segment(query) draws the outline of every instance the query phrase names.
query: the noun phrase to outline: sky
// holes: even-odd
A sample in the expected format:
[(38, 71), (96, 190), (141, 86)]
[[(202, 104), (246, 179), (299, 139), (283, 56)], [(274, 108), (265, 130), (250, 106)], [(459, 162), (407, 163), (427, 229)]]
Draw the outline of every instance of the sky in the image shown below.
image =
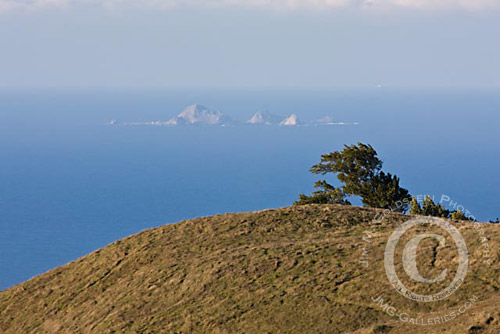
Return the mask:
[(225, 88), (280, 87), (313, 88), (351, 87), (500, 87), (500, 0), (141, 0), (0, 0), (0, 87), (196, 87)]

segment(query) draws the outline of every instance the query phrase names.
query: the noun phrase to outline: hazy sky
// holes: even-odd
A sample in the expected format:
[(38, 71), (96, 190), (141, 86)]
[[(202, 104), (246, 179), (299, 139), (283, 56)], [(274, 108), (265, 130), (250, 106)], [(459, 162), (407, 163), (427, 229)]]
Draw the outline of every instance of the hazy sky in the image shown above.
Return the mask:
[(39, 86), (73, 87), (144, 86), (165, 87), (277, 87), (400, 86), (469, 86), (500, 87), (500, 0), (141, 0), (0, 0), (0, 87)]

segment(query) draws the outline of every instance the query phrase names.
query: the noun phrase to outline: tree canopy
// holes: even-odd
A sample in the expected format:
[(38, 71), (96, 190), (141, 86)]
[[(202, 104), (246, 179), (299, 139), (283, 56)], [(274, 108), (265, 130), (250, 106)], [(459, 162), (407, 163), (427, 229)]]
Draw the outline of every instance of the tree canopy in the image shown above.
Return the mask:
[(314, 186), (315, 188), (320, 189), (313, 192), (311, 197), (303, 194), (299, 194), (299, 200), (293, 204), (296, 205), (311, 204), (339, 204), (350, 205), (351, 203), (345, 199), (345, 195), (342, 190), (333, 186), (329, 184), (326, 181), (322, 180), (316, 182)]
[[(342, 185), (338, 189), (324, 181), (317, 182), (315, 187), (324, 189), (313, 192), (312, 196), (300, 195), (299, 200), (296, 204), (319, 203), (335, 203), (346, 204), (350, 203), (344, 198), (347, 196), (359, 196), (364, 206), (392, 209), (403, 212), (407, 211), (410, 196), (408, 191), (400, 186), (400, 180), (397, 176), (382, 171), (383, 162), (378, 158), (376, 150), (370, 145), (359, 143), (356, 145), (345, 145), (343, 150), (329, 153), (321, 156), (321, 161), (310, 169), (311, 173), (324, 175), (330, 173), (334, 174)], [(397, 203), (405, 203), (402, 205), (394, 205)]]

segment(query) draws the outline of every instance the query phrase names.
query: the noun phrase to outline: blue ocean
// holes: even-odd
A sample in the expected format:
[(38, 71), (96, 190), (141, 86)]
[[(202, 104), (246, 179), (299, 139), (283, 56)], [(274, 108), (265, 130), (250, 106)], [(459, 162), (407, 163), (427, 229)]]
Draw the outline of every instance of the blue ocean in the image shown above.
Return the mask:
[[(319, 161), (320, 155), (360, 141), (373, 145), (384, 162), (384, 170), (397, 174), (402, 184), (414, 194), (446, 195), (469, 210), (478, 220), (487, 221), (500, 216), (500, 182), (498, 176), (500, 161), (500, 95), (498, 91), (478, 90), (401, 90), (376, 88), (326, 91), (282, 90), (126, 90), (103, 89), (99, 90), (25, 90), (3, 89), (0, 95), (0, 289), (7, 288), (141, 230), (190, 218), (228, 212), (249, 211), (288, 206), (302, 193), (309, 193), (317, 177), (308, 172), (309, 167)], [(200, 103), (242, 121), (249, 119), (257, 111), (264, 110), (283, 115), (296, 114), (306, 121), (329, 115), (339, 122), (357, 122), (357, 125), (302, 127), (256, 126), (198, 127), (130, 126), (108, 126), (110, 119), (133, 122), (170, 119), (192, 103)]]

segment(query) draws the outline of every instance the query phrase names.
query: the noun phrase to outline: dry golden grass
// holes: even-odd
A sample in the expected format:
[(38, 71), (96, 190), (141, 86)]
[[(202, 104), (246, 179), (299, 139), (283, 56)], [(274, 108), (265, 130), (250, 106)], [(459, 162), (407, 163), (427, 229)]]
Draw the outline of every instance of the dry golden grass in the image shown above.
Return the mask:
[[(466, 281), (456, 293), (444, 301), (427, 305), (412, 302), (396, 293), (387, 280), (383, 263), (385, 243), (395, 227), (410, 217), (390, 213), (381, 223), (373, 220), (379, 210), (333, 205), (309, 205), (260, 212), (229, 214), (195, 219), (146, 231), (119, 241), (68, 264), (0, 293), (0, 333), (220, 333), (406, 333), (500, 333), (500, 306), (498, 257), (500, 226), (489, 225), (484, 227), (491, 251), (492, 264), (488, 266), (481, 261), (481, 244), (471, 222), (454, 223), (466, 239), (470, 254), (470, 266)], [(400, 310), (412, 314), (437, 314), (455, 308), (474, 295), (479, 299), (467, 313), (445, 324), (424, 327), (408, 325), (387, 314), (370, 299), (381, 295)], [(431, 266), (420, 264), (428, 275), (439, 273), (441, 264), (457, 261), (437, 254), (437, 262)], [(369, 258), (368, 268), (358, 262), (364, 256)], [(365, 231), (370, 231), (372, 239), (363, 241)]]

